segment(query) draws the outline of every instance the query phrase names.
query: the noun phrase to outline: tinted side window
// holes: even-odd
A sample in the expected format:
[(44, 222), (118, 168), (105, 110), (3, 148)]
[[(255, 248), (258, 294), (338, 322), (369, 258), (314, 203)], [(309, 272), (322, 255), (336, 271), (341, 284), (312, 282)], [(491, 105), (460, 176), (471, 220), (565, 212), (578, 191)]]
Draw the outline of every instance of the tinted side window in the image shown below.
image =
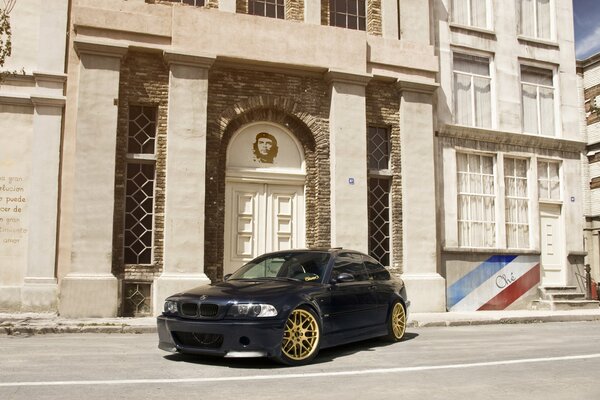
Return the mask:
[(332, 278), (334, 279), (342, 273), (346, 273), (350, 274), (354, 276), (355, 281), (364, 281), (368, 280), (368, 276), (366, 271), (364, 265), (360, 259), (355, 257), (337, 257), (334, 264), (332, 272)]
[(365, 265), (368, 273), (369, 279), (380, 281), (385, 280), (391, 280), (390, 275), (388, 271), (382, 265), (378, 263), (373, 260), (365, 259)]

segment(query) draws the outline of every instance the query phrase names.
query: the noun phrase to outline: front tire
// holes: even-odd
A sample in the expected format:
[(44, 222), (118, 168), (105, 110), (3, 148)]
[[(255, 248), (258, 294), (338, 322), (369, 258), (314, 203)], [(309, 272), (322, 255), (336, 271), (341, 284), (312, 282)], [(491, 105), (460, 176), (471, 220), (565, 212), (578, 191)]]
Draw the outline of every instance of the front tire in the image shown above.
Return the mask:
[(388, 332), (387, 339), (396, 342), (401, 340), (404, 336), (406, 328), (406, 311), (405, 307), (402, 302), (398, 301), (393, 303), (391, 309), (388, 324)]
[(281, 355), (275, 359), (284, 364), (294, 366), (307, 364), (316, 356), (319, 350), (321, 335), (321, 330), (318, 317), (312, 309), (301, 307), (293, 310), (290, 314), (285, 324), (281, 347)]

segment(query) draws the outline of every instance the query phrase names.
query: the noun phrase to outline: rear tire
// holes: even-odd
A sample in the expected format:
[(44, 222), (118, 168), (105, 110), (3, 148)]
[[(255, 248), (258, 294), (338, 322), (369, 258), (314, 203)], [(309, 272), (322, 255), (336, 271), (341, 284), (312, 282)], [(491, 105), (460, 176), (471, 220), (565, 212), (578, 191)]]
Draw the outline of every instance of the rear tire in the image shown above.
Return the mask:
[(391, 306), (388, 324), (388, 334), (386, 337), (388, 340), (396, 342), (402, 340), (404, 336), (406, 328), (406, 311), (405, 307), (401, 301), (397, 300)]

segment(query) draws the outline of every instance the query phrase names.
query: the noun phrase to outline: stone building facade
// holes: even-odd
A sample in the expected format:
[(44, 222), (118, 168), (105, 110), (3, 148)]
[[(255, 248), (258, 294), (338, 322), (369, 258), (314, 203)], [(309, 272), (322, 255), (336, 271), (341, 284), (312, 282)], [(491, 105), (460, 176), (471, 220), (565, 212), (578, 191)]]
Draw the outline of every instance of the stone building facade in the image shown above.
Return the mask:
[(585, 140), (579, 129), (579, 102), (574, 54), (572, 4), (570, 0), (536, 1), (489, 1), (445, 0), (436, 3), (434, 17), (440, 68), (436, 133), (438, 140), (437, 153), (440, 212), (440, 262), (447, 286), (447, 306), (449, 310), (477, 310), (526, 308), (539, 298), (539, 289), (574, 286), (583, 292), (584, 247), (582, 238), (584, 198), (582, 190), (581, 166), (585, 148)]
[(64, 91), (66, 79), (65, 68), (65, 50), (68, 9), (68, 0), (58, 0), (49, 2), (16, 2), (9, 15), (12, 28), (12, 53), (2, 68), (7, 74), (0, 79), (0, 309), (14, 311), (41, 311), (56, 310), (58, 303), (58, 284), (56, 276), (57, 218), (59, 195), (59, 180), (61, 138), (65, 100)]
[(582, 118), (584, 130), (587, 140), (587, 152), (584, 161), (584, 190), (586, 197), (584, 212), (586, 224), (585, 229), (585, 241), (587, 254), (586, 263), (590, 265), (592, 277), (596, 283), (600, 281), (600, 160), (600, 55), (597, 54), (578, 62), (578, 70), (581, 78), (582, 100), (584, 106)]
[[(346, 247), (370, 253), (406, 281), (412, 312), (517, 308), (528, 308), (539, 286), (576, 284), (583, 261), (583, 203), (581, 169), (586, 144), (578, 130), (580, 111), (576, 88), (571, 5), (569, 0), (551, 0), (552, 10), (542, 8), (548, 2), (501, 2), (490, 0), (392, 1), (370, 0), (71, 0), (69, 10), (64, 0), (51, 16), (61, 14), (63, 48), (62, 63), (24, 80), (46, 79), (56, 83), (41, 105), (53, 107), (53, 143), (33, 140), (11, 143), (12, 167), (2, 166), (0, 177), (28, 179), (0, 184), (30, 191), (21, 217), (23, 246), (1, 248), (0, 309), (10, 311), (43, 310), (73, 317), (132, 316), (160, 314), (164, 297), (197, 285), (217, 281), (249, 259), (267, 251), (297, 247)], [(28, 138), (41, 126), (32, 116), (40, 94), (14, 95), (26, 85), (14, 83), (9, 95), (0, 87), (0, 104)], [(31, 284), (46, 297), (32, 306)], [(524, 6), (536, 3), (533, 14)]]
[[(294, 247), (344, 246), (371, 253), (404, 278), (412, 292), (413, 311), (445, 311), (444, 282), (437, 264), (433, 140), (433, 101), (438, 63), (429, 31), (430, 7), (410, 2), (350, 1), (346, 9), (333, 2), (316, 0), (254, 1), (166, 1), (74, 0), (71, 7), (67, 99), (63, 146), (57, 273), (60, 293), (59, 314), (70, 316), (144, 315), (160, 312), (165, 296), (187, 288), (219, 279), (261, 252)], [(277, 150), (268, 158), (259, 152), (261, 139)], [(81, 292), (97, 300), (82, 303)]]

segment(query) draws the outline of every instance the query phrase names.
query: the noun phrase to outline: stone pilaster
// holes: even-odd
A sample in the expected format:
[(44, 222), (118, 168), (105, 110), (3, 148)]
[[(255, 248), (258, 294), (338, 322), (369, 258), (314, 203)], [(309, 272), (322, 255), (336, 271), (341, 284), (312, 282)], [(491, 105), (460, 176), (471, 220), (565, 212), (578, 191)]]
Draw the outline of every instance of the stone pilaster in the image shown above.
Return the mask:
[[(58, 182), (61, 133), (62, 125), (62, 113), (65, 102), (64, 97), (38, 97), (32, 96), (32, 101), (34, 108), (30, 172), (31, 180), (31, 194), (28, 199), (29, 207), (29, 228), (27, 265), (21, 297), (21, 310), (32, 312), (57, 312), (58, 287), (55, 270), (58, 187)], [(39, 86), (64, 85), (65, 77), (42, 74), (34, 74)]]
[(71, 270), (60, 282), (59, 314), (69, 317), (107, 317), (116, 316), (118, 308), (118, 279), (112, 274), (113, 226), (117, 116), (117, 105), (121, 59), (127, 51), (126, 47), (79, 41), (75, 41), (75, 48), (80, 58), (80, 69), (77, 111), (75, 167), (73, 203)]
[(236, 0), (219, 0), (218, 3), (218, 9), (221, 11), (235, 13), (236, 11)]
[(431, 45), (430, 30), (430, 10), (429, 1), (417, 0), (404, 0), (399, 2), (400, 34), (400, 39), (425, 45)]
[(366, 86), (371, 77), (366, 75), (357, 75), (331, 71), (326, 75), (331, 85), (330, 130), (331, 212), (331, 244), (336, 247), (340, 246), (368, 253), (368, 203), (366, 116)]
[(381, 3), (382, 34), (382, 36), (387, 39), (399, 39), (399, 30), (398, 7), (399, 1), (387, 1), (383, 0)]
[(407, 286), (407, 292), (412, 304), (411, 312), (446, 312), (445, 293), (445, 281), (438, 271), (437, 224), (437, 212), (434, 163), (433, 100), (433, 93), (438, 87), (433, 84), (419, 84), (408, 82), (399, 82), (399, 89), (401, 94), (400, 111), (401, 162), (402, 178), (403, 252), (403, 279)]
[(170, 69), (169, 84), (169, 105), (167, 134), (166, 193), (163, 273), (154, 281), (153, 292), (154, 313), (161, 313), (164, 299), (170, 295), (203, 284), (211, 283), (204, 271), (204, 251), (206, 151), (207, 108), (208, 98), (208, 71), (215, 57), (205, 57), (166, 52), (165, 57)]

